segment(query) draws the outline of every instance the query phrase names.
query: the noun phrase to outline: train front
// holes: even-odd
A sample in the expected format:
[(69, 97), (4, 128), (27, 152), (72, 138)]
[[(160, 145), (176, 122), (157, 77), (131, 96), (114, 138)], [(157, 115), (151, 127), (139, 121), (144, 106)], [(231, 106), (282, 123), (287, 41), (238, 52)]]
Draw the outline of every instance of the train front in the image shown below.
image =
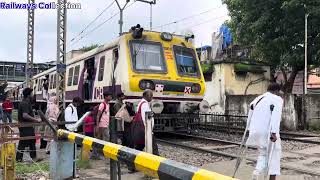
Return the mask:
[(132, 32), (125, 35), (125, 39), (128, 44), (127, 52), (128, 58), (128, 74), (129, 78), (128, 83), (129, 88), (126, 94), (128, 99), (135, 99), (142, 96), (142, 92), (146, 89), (151, 89), (154, 93), (154, 99), (151, 103), (151, 108), (156, 114), (155, 131), (173, 131), (181, 128), (184, 121), (183, 114), (188, 114), (188, 118), (192, 114), (199, 112), (205, 112), (208, 108), (208, 103), (203, 100), (205, 89), (205, 84), (197, 55), (192, 43), (188, 42), (188, 37), (173, 36), (172, 34), (163, 32), (145, 32), (140, 28), (133, 28)]

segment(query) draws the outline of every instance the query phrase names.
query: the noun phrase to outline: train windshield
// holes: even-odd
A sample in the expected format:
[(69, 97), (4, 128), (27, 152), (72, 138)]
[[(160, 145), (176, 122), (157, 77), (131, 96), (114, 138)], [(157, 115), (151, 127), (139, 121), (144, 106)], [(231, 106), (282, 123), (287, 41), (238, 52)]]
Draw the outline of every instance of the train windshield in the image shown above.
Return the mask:
[(189, 76), (199, 76), (199, 72), (198, 65), (194, 50), (193, 49), (179, 46), (174, 46), (174, 50), (176, 63), (177, 68), (180, 75)]
[(164, 57), (163, 53), (162, 46), (160, 43), (150, 42), (136, 41), (132, 41), (130, 42), (130, 46), (132, 57), (132, 59), (133, 69), (137, 71), (148, 72), (157, 72), (162, 73), (166, 72), (166, 66), (164, 61)]

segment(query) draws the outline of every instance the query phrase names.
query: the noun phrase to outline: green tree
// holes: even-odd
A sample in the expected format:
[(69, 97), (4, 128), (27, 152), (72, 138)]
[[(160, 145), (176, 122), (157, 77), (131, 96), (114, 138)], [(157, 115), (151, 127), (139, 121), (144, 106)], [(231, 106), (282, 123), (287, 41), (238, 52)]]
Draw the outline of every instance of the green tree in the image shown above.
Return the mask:
[[(234, 33), (236, 42), (243, 45), (250, 45), (254, 47), (252, 55), (257, 59), (269, 63), (272, 68), (272, 73), (280, 69), (283, 73), (285, 81), (283, 85), (283, 90), (287, 93), (291, 93), (295, 77), (299, 70), (303, 70), (304, 64), (305, 14), (309, 14), (308, 19), (308, 65), (319, 65), (320, 59), (320, 0), (222, 0), (227, 5), (231, 19), (228, 23)], [(291, 73), (288, 75), (289, 69)]]
[(84, 46), (78, 50), (85, 51), (86, 52), (98, 47), (100, 45), (98, 44), (93, 44), (89, 46)]

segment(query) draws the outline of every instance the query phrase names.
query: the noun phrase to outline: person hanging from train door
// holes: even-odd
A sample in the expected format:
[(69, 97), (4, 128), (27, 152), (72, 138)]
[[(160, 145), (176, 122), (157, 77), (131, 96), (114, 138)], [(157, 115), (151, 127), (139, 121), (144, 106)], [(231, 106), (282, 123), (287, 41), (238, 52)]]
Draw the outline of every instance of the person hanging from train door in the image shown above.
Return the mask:
[(46, 100), (48, 99), (48, 90), (49, 84), (48, 79), (49, 77), (48, 74), (44, 80), (43, 85), (43, 99)]
[(85, 91), (84, 96), (86, 100), (89, 100), (93, 98), (92, 96), (93, 86), (93, 78), (94, 68), (91, 62), (91, 60), (89, 60), (85, 62), (85, 66), (84, 79), (84, 90), (85, 88), (84, 93)]
[[(253, 100), (250, 105), (250, 109), (249, 114), (251, 114), (251, 119), (249, 123), (249, 136), (246, 143), (247, 146), (252, 146), (257, 147), (259, 151), (259, 155), (257, 160), (257, 164), (253, 173), (253, 179), (257, 179), (262, 173), (267, 173), (268, 176), (270, 176), (270, 180), (275, 180), (276, 176), (280, 175), (280, 171), (281, 147), (281, 141), (279, 132), (280, 130), (280, 125), (283, 103), (283, 99), (279, 95), (280, 89), (280, 85), (276, 83), (271, 83), (268, 87), (267, 92)], [(270, 148), (273, 144), (275, 148)], [(270, 163), (268, 166), (268, 161)], [(270, 140), (267, 138), (270, 137)]]

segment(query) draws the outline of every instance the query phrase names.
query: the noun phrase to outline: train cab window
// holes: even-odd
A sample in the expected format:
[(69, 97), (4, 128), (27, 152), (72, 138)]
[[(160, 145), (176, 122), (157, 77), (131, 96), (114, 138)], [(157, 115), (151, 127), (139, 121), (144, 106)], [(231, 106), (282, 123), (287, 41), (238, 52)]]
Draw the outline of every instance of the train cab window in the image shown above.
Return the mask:
[(98, 81), (102, 81), (103, 80), (104, 72), (105, 60), (105, 56), (102, 56), (100, 59), (99, 68), (98, 77)]
[(67, 86), (71, 86), (72, 84), (73, 71), (73, 67), (69, 69), (68, 76)]
[(174, 46), (174, 50), (175, 58), (177, 69), (179, 74), (185, 76), (200, 76), (199, 69), (195, 53), (193, 49), (179, 46)]
[(77, 67), (76, 65), (74, 72), (73, 85), (78, 85), (79, 76), (80, 66), (79, 64)]
[(166, 65), (164, 59), (163, 49), (161, 43), (151, 42), (135, 41), (131, 41), (130, 44), (132, 63), (133, 68), (135, 71), (150, 72), (156, 72), (165, 73), (166, 71)]

